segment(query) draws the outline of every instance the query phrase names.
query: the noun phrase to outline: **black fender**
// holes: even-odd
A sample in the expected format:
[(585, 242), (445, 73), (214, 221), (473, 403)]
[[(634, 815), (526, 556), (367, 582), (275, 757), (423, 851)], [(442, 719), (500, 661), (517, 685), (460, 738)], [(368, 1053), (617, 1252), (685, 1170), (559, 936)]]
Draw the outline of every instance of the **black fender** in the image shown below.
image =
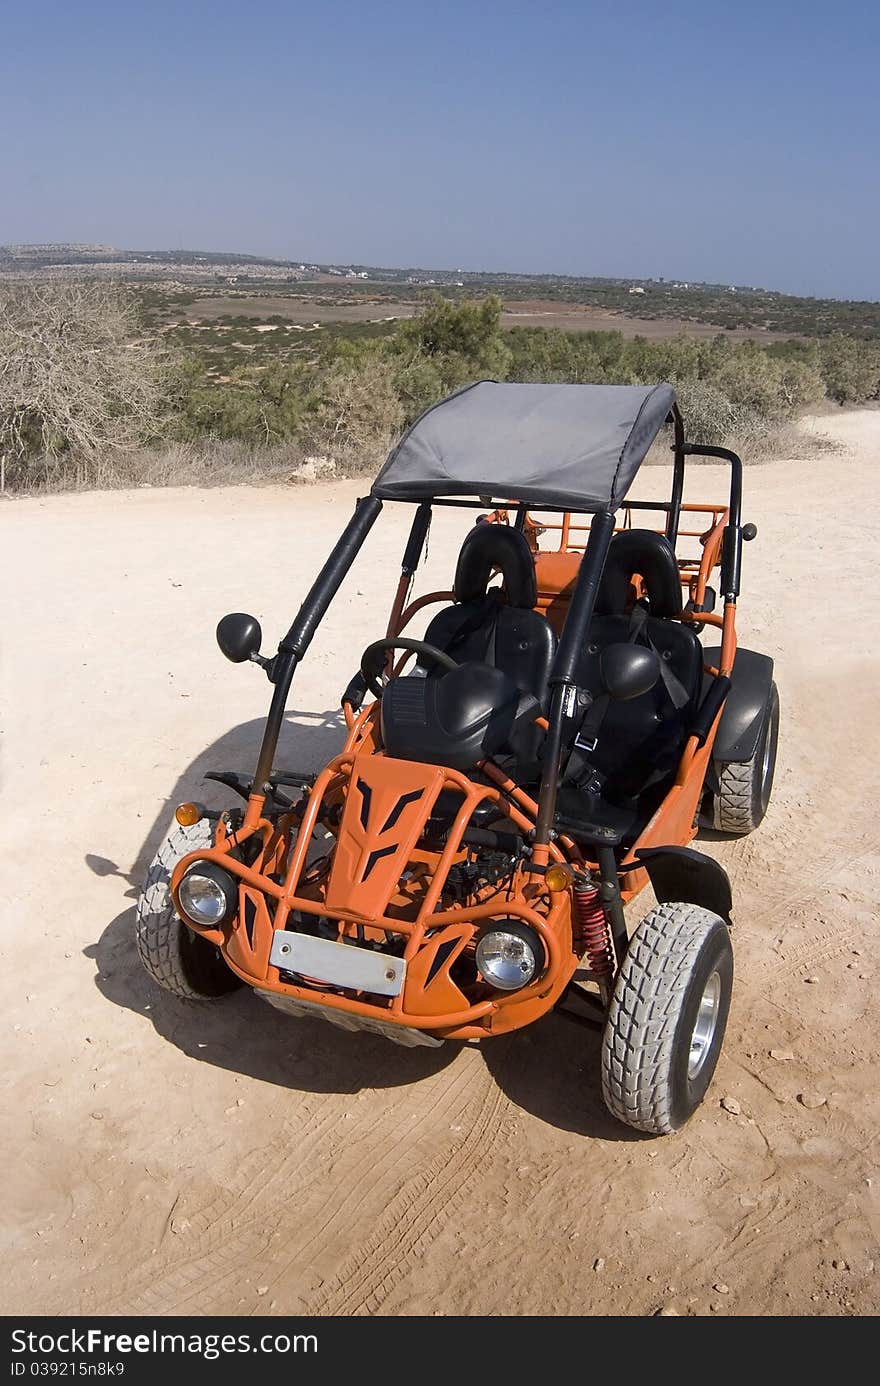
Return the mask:
[[(771, 657), (740, 647), (736, 652), (731, 678), (731, 686), (724, 703), (723, 711), (712, 750), (713, 761), (720, 764), (749, 761), (755, 753), (770, 695), (774, 665)], [(719, 647), (711, 647), (704, 650), (706, 663), (718, 667), (720, 656)], [(712, 681), (708, 675), (703, 693)]]
[(684, 902), (700, 906), (714, 913), (729, 923), (732, 907), (732, 893), (729, 879), (723, 867), (711, 857), (692, 849), (678, 846), (636, 849), (635, 856), (638, 862), (648, 873), (652, 887), (659, 903)]

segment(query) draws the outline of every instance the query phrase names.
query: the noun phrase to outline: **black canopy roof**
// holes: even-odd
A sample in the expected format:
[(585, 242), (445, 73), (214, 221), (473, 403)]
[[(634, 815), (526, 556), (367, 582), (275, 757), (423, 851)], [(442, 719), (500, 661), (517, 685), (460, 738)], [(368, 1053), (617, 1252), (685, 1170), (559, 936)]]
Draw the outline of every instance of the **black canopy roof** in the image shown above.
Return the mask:
[(444, 496), (489, 496), (579, 511), (614, 510), (622, 503), (646, 454), (674, 406), (675, 396), (671, 385), (639, 386), (499, 383), (484, 380), (445, 399), (422, 414), (394, 448), (371, 490), (380, 499), (417, 501)]

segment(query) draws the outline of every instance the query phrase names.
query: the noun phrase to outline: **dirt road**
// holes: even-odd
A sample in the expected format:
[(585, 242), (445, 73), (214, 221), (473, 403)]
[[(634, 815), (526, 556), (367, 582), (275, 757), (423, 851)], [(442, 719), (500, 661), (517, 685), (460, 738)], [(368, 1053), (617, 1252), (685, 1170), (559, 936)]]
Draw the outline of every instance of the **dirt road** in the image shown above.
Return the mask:
[[(707, 841), (734, 878), (737, 983), (726, 1047), (706, 1105), (683, 1133), (663, 1141), (639, 1139), (605, 1115), (598, 1087), (598, 1039), (552, 1015), (528, 1032), (476, 1048), (407, 1051), (315, 1022), (286, 1020), (247, 991), (204, 1009), (159, 993), (139, 967), (133, 949), (133, 896), (175, 801), (200, 793), (204, 767), (250, 768), (269, 689), (258, 669), (225, 664), (212, 634), (223, 611), (255, 610), (273, 646), (342, 526), (360, 486), (355, 483), (287, 490), (147, 491), (20, 500), (0, 508), (3, 575), (2, 990), (3, 1064), (3, 1313), (650, 1314), (667, 1305), (679, 1313), (862, 1314), (880, 1310), (878, 908), (880, 872), (876, 530), (880, 490), (880, 411), (820, 420), (846, 443), (840, 454), (747, 469), (744, 512), (760, 535), (745, 551), (740, 639), (775, 656), (784, 709), (776, 798), (763, 828), (742, 842)], [(312, 768), (339, 742), (338, 698), (365, 644), (382, 633), (409, 516), (388, 506), (298, 674), (278, 763)], [(447, 586), (466, 522), (452, 512), (435, 523), (428, 574)], [(691, 472), (692, 498), (724, 498), (722, 473), (710, 466)], [(642, 493), (660, 495), (665, 476), (648, 468)]]

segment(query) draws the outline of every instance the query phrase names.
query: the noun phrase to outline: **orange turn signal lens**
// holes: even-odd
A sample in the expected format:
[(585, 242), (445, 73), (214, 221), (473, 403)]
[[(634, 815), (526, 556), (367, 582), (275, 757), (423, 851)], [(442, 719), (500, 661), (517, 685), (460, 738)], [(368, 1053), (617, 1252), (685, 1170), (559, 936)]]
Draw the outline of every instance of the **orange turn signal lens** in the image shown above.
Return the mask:
[(560, 892), (566, 890), (570, 887), (573, 877), (573, 873), (569, 867), (561, 863), (554, 863), (546, 869), (545, 878), (547, 886), (551, 892)]
[(175, 819), (182, 826), (187, 827), (195, 825), (204, 815), (204, 811), (201, 805), (193, 802), (187, 802), (179, 805), (175, 811)]

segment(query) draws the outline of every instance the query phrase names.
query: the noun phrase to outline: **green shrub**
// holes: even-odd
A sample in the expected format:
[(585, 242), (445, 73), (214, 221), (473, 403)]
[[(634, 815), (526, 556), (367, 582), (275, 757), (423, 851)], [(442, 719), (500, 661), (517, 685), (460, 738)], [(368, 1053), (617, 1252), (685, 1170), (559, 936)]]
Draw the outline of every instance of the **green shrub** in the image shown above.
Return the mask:
[(238, 368), (223, 382), (209, 376), (203, 362), (190, 358), (181, 358), (173, 386), (174, 436), (180, 440), (191, 441), (206, 436), (222, 439), (236, 439), (255, 444), (269, 445), (297, 438), (307, 408), (312, 374), (304, 365), (285, 366), (273, 362), (267, 369)]
[(876, 344), (858, 341), (839, 333), (835, 333), (822, 341), (819, 349), (821, 370), (828, 396), (837, 403), (848, 404), (860, 403), (876, 399), (880, 396), (880, 350)]

